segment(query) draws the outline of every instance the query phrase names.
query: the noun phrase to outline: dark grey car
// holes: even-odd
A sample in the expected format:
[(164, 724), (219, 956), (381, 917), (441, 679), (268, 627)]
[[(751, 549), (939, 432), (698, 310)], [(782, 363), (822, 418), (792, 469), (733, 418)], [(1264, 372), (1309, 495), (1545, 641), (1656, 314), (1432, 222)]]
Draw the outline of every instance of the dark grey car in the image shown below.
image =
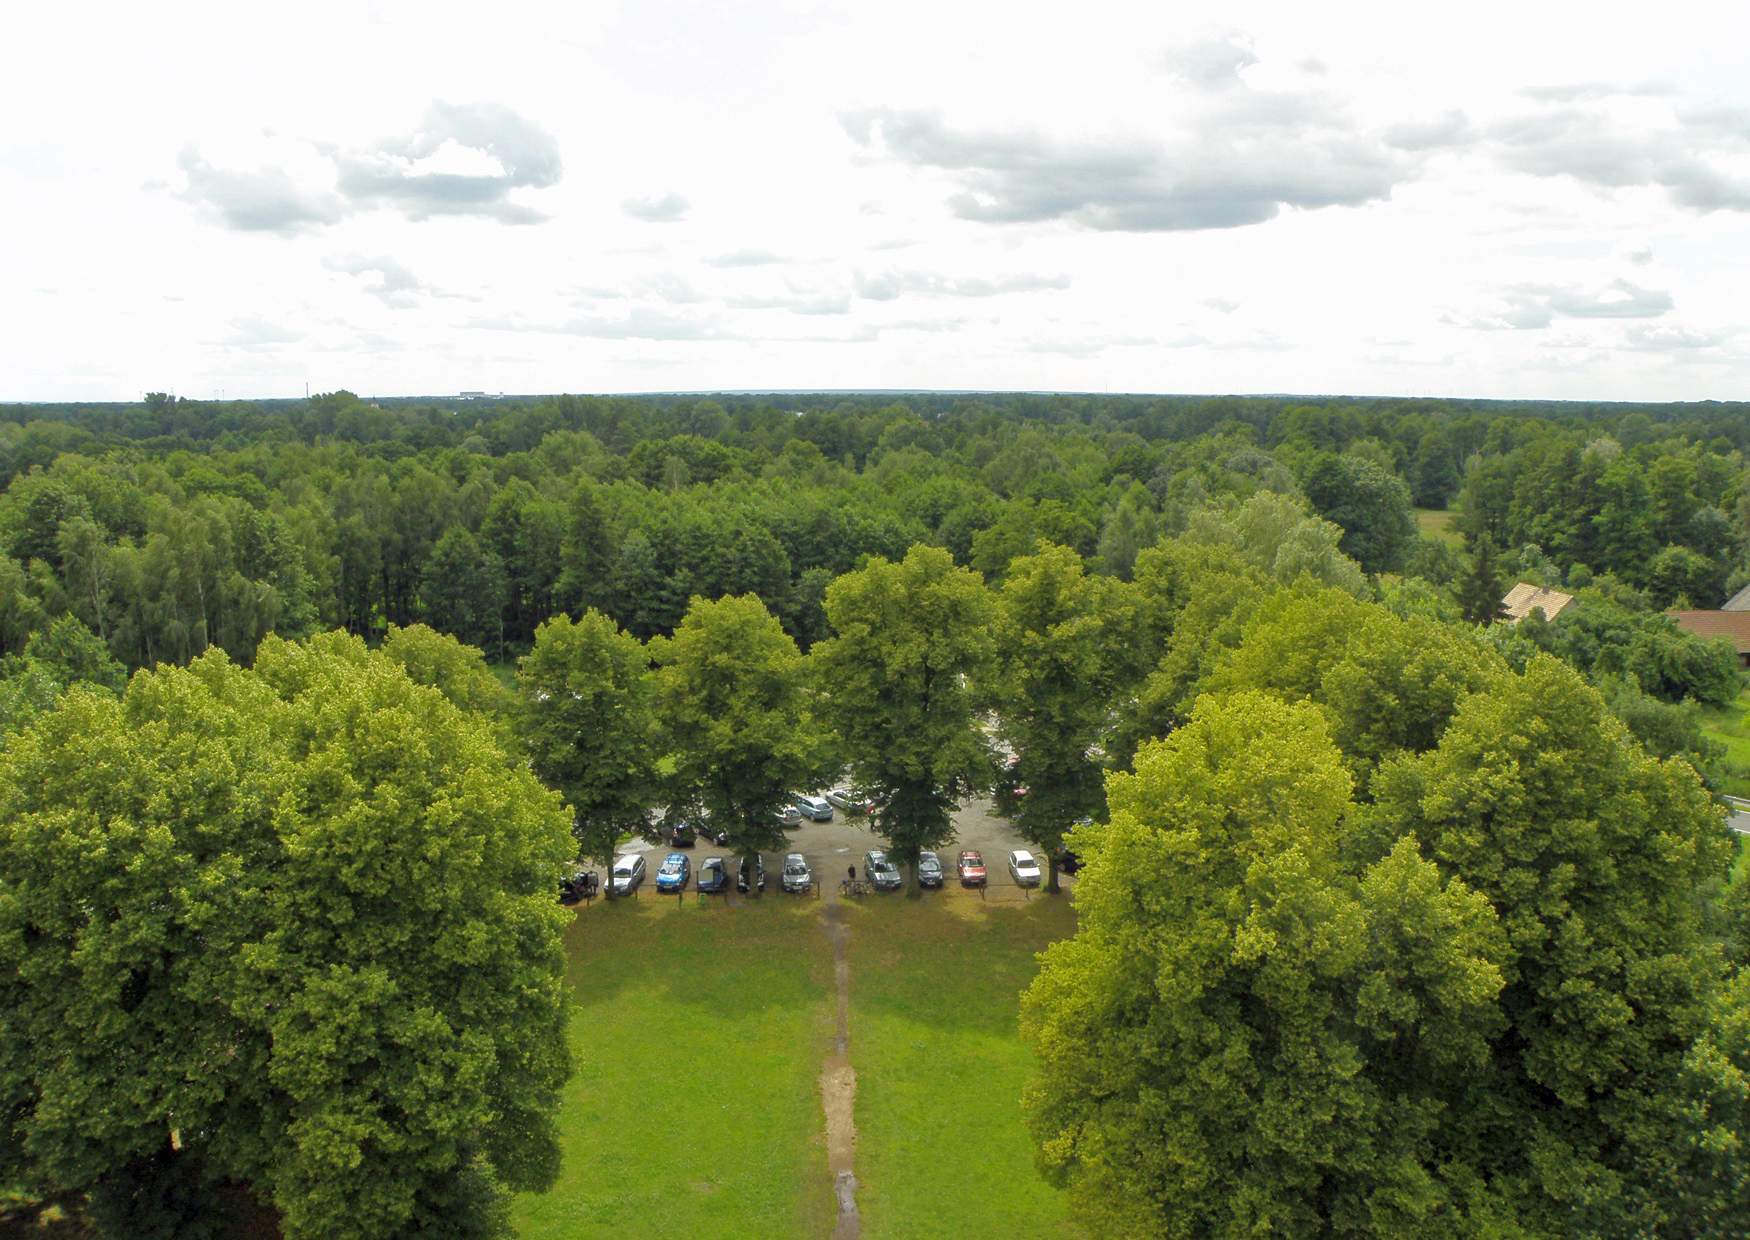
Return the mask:
[(944, 870), (939, 857), (934, 851), (925, 850), (919, 854), (917, 865), (917, 881), (921, 887), (938, 888), (942, 886), (944, 881)]
[(898, 868), (883, 851), (870, 851), (865, 854), (865, 872), (870, 883), (878, 890), (899, 890), (903, 884), (903, 878)]

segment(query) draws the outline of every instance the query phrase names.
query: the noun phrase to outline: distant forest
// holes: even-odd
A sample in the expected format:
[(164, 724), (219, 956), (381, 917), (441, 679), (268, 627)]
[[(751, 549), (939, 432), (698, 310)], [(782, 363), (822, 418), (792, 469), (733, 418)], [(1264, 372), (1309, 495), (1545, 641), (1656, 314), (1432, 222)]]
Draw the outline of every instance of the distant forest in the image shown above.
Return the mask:
[[(874, 554), (898, 558), (914, 543), (935, 543), (997, 583), (1012, 559), (1047, 541), (1075, 548), (1096, 571), (1128, 579), (1139, 551), (1261, 491), (1285, 496), (1340, 528), (1342, 550), (1367, 573), (1419, 580), (1464, 611), (1467, 573), (1489, 581), (1601, 588), (1609, 606), (1640, 615), (1678, 604), (1712, 608), (1746, 579), (1748, 405), (1498, 402), (1466, 400), (914, 393), (364, 400), (343, 391), (295, 401), (198, 402), (156, 393), (133, 405), (0, 405), (0, 651), (15, 655), (59, 618), (74, 617), (124, 669), (189, 660), (213, 644), (246, 664), (266, 632), (295, 637), (334, 627), (376, 639), (390, 626), (426, 622), (502, 659), (527, 649), (543, 619), (596, 606), (640, 638), (672, 632), (693, 596), (756, 593), (805, 649), (824, 634), (824, 587)], [(1455, 509), (1458, 539), (1419, 532), (1411, 509)]]

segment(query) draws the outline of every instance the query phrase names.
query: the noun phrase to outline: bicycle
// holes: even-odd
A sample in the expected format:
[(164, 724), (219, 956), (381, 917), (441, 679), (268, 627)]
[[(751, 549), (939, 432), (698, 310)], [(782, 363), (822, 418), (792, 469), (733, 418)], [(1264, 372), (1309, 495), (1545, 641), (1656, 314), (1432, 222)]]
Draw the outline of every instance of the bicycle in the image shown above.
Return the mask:
[(847, 879), (841, 880), (841, 894), (847, 896), (860, 896), (872, 894), (874, 888), (867, 880)]

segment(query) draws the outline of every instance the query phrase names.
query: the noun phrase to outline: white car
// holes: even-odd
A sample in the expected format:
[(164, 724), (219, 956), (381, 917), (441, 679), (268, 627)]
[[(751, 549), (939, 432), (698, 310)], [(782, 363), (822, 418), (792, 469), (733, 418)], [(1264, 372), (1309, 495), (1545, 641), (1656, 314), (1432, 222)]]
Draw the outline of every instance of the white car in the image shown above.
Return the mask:
[(851, 814), (866, 814), (869, 810), (869, 800), (846, 786), (832, 789), (825, 793), (824, 798), (830, 806)]
[(615, 860), (611, 873), (610, 884), (612, 892), (617, 895), (632, 894), (645, 878), (646, 864), (643, 855), (622, 855)]
[(1038, 886), (1041, 880), (1041, 873), (1039, 863), (1028, 850), (1015, 850), (1008, 853), (1008, 868), (1015, 885), (1022, 887), (1031, 887)]
[(782, 889), (788, 893), (806, 893), (812, 885), (812, 874), (805, 857), (799, 853), (786, 854), (782, 876)]

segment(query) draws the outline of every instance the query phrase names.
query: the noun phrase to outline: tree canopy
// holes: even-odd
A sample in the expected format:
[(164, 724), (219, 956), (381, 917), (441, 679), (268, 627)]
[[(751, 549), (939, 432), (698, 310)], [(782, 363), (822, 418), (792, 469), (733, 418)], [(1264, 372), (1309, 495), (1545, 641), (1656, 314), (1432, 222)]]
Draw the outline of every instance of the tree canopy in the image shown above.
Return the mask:
[(990, 741), (980, 727), (982, 695), (989, 694), (996, 660), (996, 603), (976, 573), (956, 566), (944, 550), (918, 546), (897, 563), (881, 558), (832, 582), (824, 605), (833, 636), (814, 649), (819, 682), (830, 690), (840, 751), (858, 783), (878, 804), (876, 828), (903, 862), (914, 863), (920, 850), (940, 846), (952, 838), (951, 814), (959, 798), (990, 783)]
[(88, 1191), (99, 1219), (126, 1235), (181, 1234), (225, 1201), (215, 1188), (235, 1184), (276, 1209), (287, 1237), (401, 1233), (482, 1234), (495, 1229), (501, 1190), (544, 1186), (558, 1165), (551, 1111), (565, 1071), (555, 879), (572, 846), (558, 799), (503, 753), (492, 731), (358, 641), (336, 633), (299, 646), (268, 638), (248, 671), (218, 652), (134, 678), (121, 698), (78, 686), (7, 745), (0, 766), (0, 1179), (53, 1192)]

